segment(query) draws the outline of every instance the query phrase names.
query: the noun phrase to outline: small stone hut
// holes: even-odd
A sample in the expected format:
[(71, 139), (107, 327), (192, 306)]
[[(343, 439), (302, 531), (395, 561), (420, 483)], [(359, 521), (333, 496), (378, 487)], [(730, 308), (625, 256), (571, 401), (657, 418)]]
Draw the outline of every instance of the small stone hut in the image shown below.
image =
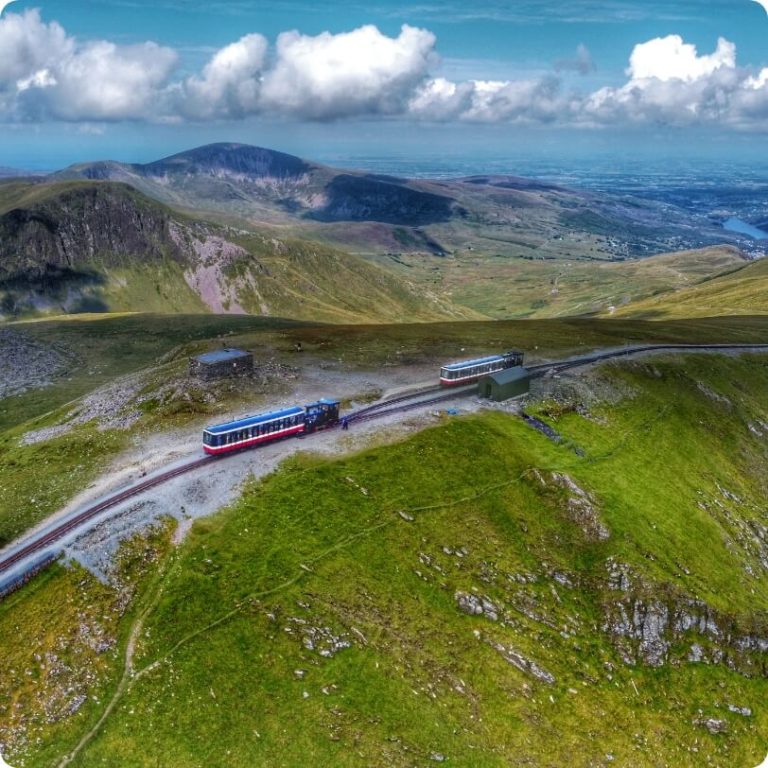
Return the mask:
[(217, 351), (206, 353), (190, 359), (189, 374), (205, 380), (209, 380), (231, 376), (245, 375), (252, 373), (254, 365), (252, 353), (239, 349), (228, 348)]
[(503, 401), (526, 394), (530, 389), (530, 373), (524, 366), (517, 366), (490, 374), (481, 378), (478, 383), (478, 396), (497, 401)]

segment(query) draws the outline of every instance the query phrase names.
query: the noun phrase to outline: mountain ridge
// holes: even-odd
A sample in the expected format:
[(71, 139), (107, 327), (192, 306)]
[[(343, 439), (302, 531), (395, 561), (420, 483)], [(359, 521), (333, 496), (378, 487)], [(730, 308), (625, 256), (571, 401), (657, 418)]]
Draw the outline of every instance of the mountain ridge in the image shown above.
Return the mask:
[(11, 317), (62, 312), (105, 311), (203, 312), (268, 315), (336, 322), (394, 321), (405, 316), (420, 319), (480, 316), (419, 292), (407, 282), (362, 259), (330, 247), (256, 229), (248, 231), (229, 228), (176, 212), (124, 182), (82, 180), (0, 186), (0, 315)]
[[(478, 175), (445, 180), (411, 179), (332, 167), (262, 147), (233, 143), (217, 143), (188, 150), (143, 165), (103, 161), (75, 165), (51, 175), (50, 179), (116, 179), (132, 184), (148, 195), (176, 207), (238, 218), (244, 221), (294, 226), (304, 236), (347, 247), (362, 253), (404, 252), (455, 253), (470, 246), (511, 255), (523, 252), (559, 259), (564, 232), (581, 233), (577, 257), (606, 259), (648, 255), (686, 247), (709, 245), (736, 240), (706, 218), (660, 202), (571, 189), (513, 175)], [(395, 228), (408, 227), (412, 238), (398, 237)]]

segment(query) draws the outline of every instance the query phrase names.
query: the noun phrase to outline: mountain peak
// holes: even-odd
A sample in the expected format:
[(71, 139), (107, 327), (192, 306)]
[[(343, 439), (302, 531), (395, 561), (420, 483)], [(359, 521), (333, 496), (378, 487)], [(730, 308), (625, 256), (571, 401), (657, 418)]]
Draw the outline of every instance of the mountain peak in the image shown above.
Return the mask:
[(236, 143), (214, 143), (179, 153), (145, 165), (135, 166), (143, 175), (154, 176), (160, 175), (197, 174), (219, 175), (228, 173), (250, 177), (290, 177), (301, 176), (311, 172), (319, 167), (292, 155), (256, 146)]

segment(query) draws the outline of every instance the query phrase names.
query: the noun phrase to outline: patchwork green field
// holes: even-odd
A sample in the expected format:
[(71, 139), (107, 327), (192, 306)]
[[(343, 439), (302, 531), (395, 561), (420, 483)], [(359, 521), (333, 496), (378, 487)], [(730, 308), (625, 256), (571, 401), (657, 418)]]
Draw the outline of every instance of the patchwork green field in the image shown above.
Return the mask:
[(78, 574), (80, 589), (71, 591), (72, 573), (60, 568), (0, 606), (0, 637), (11, 637), (22, 616), (42, 616), (65, 595), (69, 611), (89, 615), (111, 641), (89, 680), (72, 690), (89, 696), (62, 719), (45, 717), (46, 691), (66, 689), (74, 672), (50, 663), (58, 640), (42, 619), (30, 624), (5, 664), (40, 682), (12, 708), (0, 709), (0, 739), (12, 764), (48, 765), (107, 766), (119, 753), (121, 766), (424, 765), (445, 761), (458, 766), (757, 765), (766, 752), (768, 721), (762, 643), (768, 642), (768, 525), (765, 514), (768, 425), (768, 362), (765, 356), (681, 355), (610, 364), (583, 380), (565, 380), (528, 407), (563, 437), (557, 444), (510, 414), (496, 413), (454, 419), (395, 444), (333, 461), (301, 454), (260, 483), (250, 485), (235, 506), (197, 524), (180, 548), (171, 552), (152, 544), (153, 577), (134, 576), (139, 587), (116, 626), (106, 619), (119, 590), (96, 587), (90, 576)]

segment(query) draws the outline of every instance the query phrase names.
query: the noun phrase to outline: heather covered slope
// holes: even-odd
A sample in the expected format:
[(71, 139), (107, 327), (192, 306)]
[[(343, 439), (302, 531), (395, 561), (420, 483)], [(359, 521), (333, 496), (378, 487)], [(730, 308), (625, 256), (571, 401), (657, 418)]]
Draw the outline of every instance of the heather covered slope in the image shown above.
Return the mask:
[[(427, 765), (445, 760), (458, 766), (757, 765), (764, 756), (768, 730), (764, 650), (768, 642), (768, 566), (765, 469), (768, 462), (768, 376), (765, 357), (681, 356), (610, 365), (586, 381), (563, 381), (530, 408), (563, 436), (558, 445), (505, 412), (457, 419), (395, 444), (332, 462), (301, 455), (260, 484), (251, 485), (233, 508), (198, 524), (175, 555), (156, 542), (141, 549), (154, 577), (135, 576), (139, 589), (116, 627), (99, 618), (98, 607), (116, 598), (85, 576), (75, 591), (72, 577), (59, 571), (0, 607), (0, 638), (12, 651), (0, 664), (32, 671), (12, 710), (0, 711), (0, 737), (10, 758), (30, 766), (54, 764), (94, 726), (115, 692), (131, 627), (135, 634), (134, 673), (114, 701), (115, 707), (70, 764), (101, 766), (118, 752), (125, 767), (152, 765)], [(13, 643), (21, 615), (41, 616), (52, 600), (61, 601), (89, 632), (74, 639), (95, 676), (73, 683), (72, 695), (97, 694), (79, 704), (76, 715), (46, 718), (47, 693), (69, 685), (71, 672), (50, 663), (55, 641), (42, 624), (24, 623), (24, 643)], [(100, 654), (88, 643), (101, 627), (110, 643)]]

